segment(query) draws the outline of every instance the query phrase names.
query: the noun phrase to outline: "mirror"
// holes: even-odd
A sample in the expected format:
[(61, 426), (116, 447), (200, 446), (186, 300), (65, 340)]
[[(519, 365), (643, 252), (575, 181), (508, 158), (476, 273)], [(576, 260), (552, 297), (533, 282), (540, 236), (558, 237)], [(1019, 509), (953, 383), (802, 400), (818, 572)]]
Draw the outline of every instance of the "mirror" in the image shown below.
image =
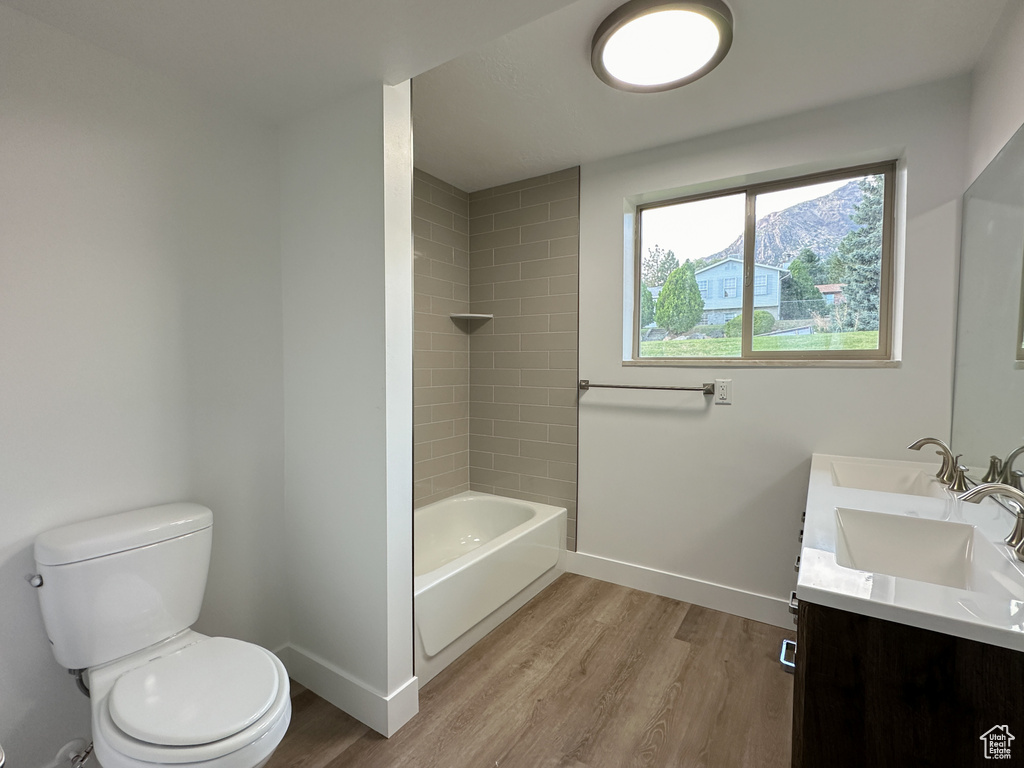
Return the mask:
[[(991, 454), (1003, 457), (1024, 442), (1024, 297), (1021, 280), (1024, 273), (1024, 127), (1020, 128), (964, 194), (953, 411), (952, 443), (955, 453), (962, 453), (966, 464), (984, 469)], [(1024, 462), (1017, 462), (1015, 468), (1024, 470)]]

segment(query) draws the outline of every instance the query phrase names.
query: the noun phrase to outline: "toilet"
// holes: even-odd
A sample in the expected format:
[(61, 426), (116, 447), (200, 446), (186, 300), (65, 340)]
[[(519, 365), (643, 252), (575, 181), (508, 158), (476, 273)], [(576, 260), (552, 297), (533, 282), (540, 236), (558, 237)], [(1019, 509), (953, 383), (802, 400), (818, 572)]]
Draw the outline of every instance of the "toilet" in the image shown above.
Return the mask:
[(212, 511), (194, 503), (175, 503), (111, 515), (58, 528), (38, 535), (34, 549), (37, 572), (33, 577), (53, 654), (61, 665), (76, 672), (84, 669), (90, 697), (95, 755), (105, 768), (148, 768), (167, 765), (182, 768), (258, 768), (266, 764), (287, 730), (291, 714), (288, 674), (276, 655), (256, 645), (231, 638), (205, 636), (190, 629), (198, 616), (206, 586), (212, 539)]

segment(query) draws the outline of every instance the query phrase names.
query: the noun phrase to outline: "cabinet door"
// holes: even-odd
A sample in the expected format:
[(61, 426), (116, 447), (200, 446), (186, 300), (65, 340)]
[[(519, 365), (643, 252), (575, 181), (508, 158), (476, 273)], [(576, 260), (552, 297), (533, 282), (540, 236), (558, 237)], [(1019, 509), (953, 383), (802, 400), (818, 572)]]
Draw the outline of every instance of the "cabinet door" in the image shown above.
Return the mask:
[(996, 760), (999, 765), (1024, 766), (1024, 653), (1014, 651), (800, 601), (797, 660), (794, 696), (793, 768), (963, 768), (993, 766), (993, 756), (986, 757), (986, 747), (1008, 742), (1010, 755)]

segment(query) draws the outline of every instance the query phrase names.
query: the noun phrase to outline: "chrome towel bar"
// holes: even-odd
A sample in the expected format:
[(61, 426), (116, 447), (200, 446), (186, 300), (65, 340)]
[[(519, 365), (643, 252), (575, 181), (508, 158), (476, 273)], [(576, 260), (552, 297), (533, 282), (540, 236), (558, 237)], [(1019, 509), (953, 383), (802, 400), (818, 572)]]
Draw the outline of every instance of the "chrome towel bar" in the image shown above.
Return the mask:
[(627, 389), (684, 391), (689, 391), (700, 392), (707, 396), (714, 395), (715, 386), (714, 383), (704, 383), (703, 385), (695, 387), (671, 386), (630, 385), (610, 384), (595, 384), (586, 379), (580, 379), (578, 387), (580, 391), (584, 391), (594, 388), (604, 388)]

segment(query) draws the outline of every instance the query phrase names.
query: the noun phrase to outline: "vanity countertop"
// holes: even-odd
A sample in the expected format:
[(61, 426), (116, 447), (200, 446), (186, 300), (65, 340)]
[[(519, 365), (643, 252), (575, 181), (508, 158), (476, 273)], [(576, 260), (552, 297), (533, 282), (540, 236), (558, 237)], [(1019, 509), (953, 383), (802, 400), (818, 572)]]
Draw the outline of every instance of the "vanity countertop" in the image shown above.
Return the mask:
[[(939, 463), (893, 461), (815, 454), (812, 459), (796, 595), (800, 600), (1016, 650), (1024, 650), (1024, 565), (1002, 541), (1014, 525), (1013, 515), (989, 497), (977, 505), (959, 501), (933, 478)], [(876, 562), (895, 562), (909, 574), (921, 567), (929, 581), (848, 567), (870, 561), (877, 554)], [(959, 582), (950, 576), (943, 585), (931, 573), (966, 572)], [(959, 549), (948, 542), (950, 532), (968, 536)], [(906, 492), (891, 492), (897, 486)], [(850, 554), (865, 554), (860, 560)]]

